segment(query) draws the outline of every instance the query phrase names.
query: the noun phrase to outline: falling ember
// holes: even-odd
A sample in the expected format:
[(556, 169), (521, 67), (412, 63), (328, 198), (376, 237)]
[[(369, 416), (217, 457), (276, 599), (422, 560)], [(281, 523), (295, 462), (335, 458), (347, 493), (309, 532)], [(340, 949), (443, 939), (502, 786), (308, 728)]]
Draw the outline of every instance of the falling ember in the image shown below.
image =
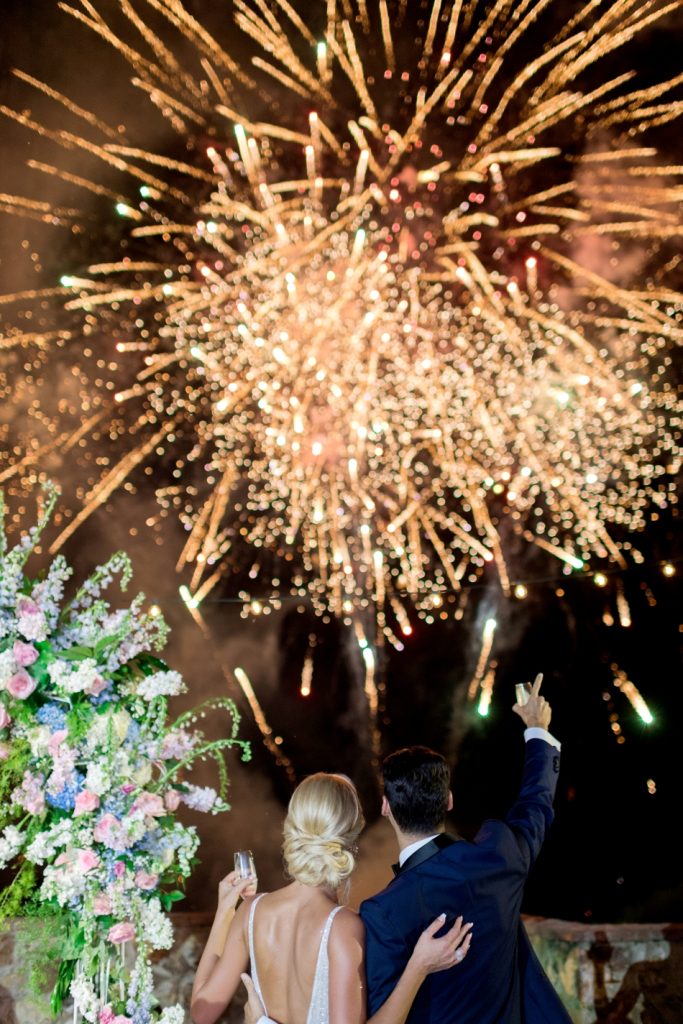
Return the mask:
[(623, 585), (619, 579), (617, 582), (617, 593), (616, 597), (617, 609), (620, 623), (623, 628), (629, 628), (632, 623), (631, 613), (628, 601), (625, 595)]
[(260, 731), (264, 744), (276, 760), (285, 770), (291, 782), (295, 781), (294, 769), (292, 763), (283, 753), (280, 748), (279, 737), (273, 738), (272, 729), (268, 724), (260, 704), (257, 698), (250, 680), (246, 672), (240, 667), (235, 667), (233, 673), (249, 705), (256, 723)]
[(484, 678), (484, 674), (493, 645), (494, 636), (497, 626), (497, 621), (493, 618), (488, 618), (485, 622), (482, 634), (482, 645), (475, 671), (467, 691), (468, 700), (472, 701), (475, 697), (480, 684)]
[(308, 697), (311, 693), (311, 687), (313, 675), (313, 659), (310, 652), (308, 652), (305, 658), (302, 670), (300, 689), (300, 693), (302, 697)]
[(654, 720), (653, 716), (640, 692), (633, 682), (630, 681), (625, 673), (615, 665), (611, 665), (615, 675), (615, 685), (627, 698), (636, 712), (644, 723), (648, 725), (652, 724)]
[(199, 603), (196, 598), (191, 593), (187, 586), (181, 585), (179, 588), (179, 593), (183, 601), (189, 610), (193, 610), (197, 608)]
[(492, 661), (481, 682), (480, 698), (477, 710), (480, 716), (487, 717), (490, 709), (497, 665), (496, 661)]
[(363, 686), (368, 708), (368, 716), (370, 728), (370, 740), (373, 757), (377, 763), (380, 755), (381, 738), (378, 726), (379, 700), (379, 691), (376, 678), (377, 658), (358, 616), (354, 621), (354, 632), (363, 663), (364, 669), (364, 679)]
[[(662, 162), (647, 135), (683, 112), (671, 94), (678, 80), (640, 88), (629, 73), (599, 79), (604, 59), (669, 13), (672, 5), (622, 0), (597, 13), (593, 2), (578, 7), (568, 30), (558, 0), (522, 12), (506, 0), (432, 0), (422, 33), (413, 33), (387, 0), (331, 2), (314, 33), (290, 3), (239, 2), (233, 9), (253, 59), (240, 65), (178, 0), (121, 2), (119, 12), (141, 35), (140, 50), (107, 25), (93, 2), (64, 9), (119, 51), (154, 119), (165, 119), (180, 143), (157, 153), (125, 126), (115, 128), (29, 76), (19, 76), (56, 108), (45, 124), (4, 106), (3, 114), (67, 151), (64, 166), (31, 161), (33, 171), (58, 178), (81, 201), (62, 208), (21, 196), (2, 195), (2, 212), (79, 231), (90, 247), (88, 265), (63, 272), (55, 285), (0, 299), (7, 323), (1, 344), (19, 355), (11, 376), (0, 380), (0, 396), (23, 413), (6, 433), (0, 476), (20, 489), (52, 457), (67, 456), (77, 504), (52, 547), (58, 547), (119, 490), (156, 479), (159, 516), (180, 518), (188, 537), (177, 566), (190, 580), (182, 595), (190, 613), (227, 576), (309, 597), (317, 611), (354, 621), (369, 614), (381, 641), (411, 635), (405, 604), (427, 619), (437, 596), (486, 571), (511, 593), (511, 533), (577, 571), (592, 561), (624, 569), (623, 531), (642, 529), (650, 505), (672, 503), (680, 452), (672, 426), (681, 409), (667, 375), (671, 348), (683, 338), (682, 296), (671, 287), (682, 170)], [(363, 650), (368, 701), (377, 703), (374, 655)], [(274, 605), (243, 592), (246, 612), (268, 614)], [(103, 170), (86, 178), (67, 161), (76, 154)], [(119, 232), (90, 232), (95, 208)], [(633, 288), (622, 278), (632, 260), (637, 239), (639, 270)], [(470, 685), (471, 700), (484, 677), (488, 652)], [(617, 597), (622, 625), (629, 610)]]

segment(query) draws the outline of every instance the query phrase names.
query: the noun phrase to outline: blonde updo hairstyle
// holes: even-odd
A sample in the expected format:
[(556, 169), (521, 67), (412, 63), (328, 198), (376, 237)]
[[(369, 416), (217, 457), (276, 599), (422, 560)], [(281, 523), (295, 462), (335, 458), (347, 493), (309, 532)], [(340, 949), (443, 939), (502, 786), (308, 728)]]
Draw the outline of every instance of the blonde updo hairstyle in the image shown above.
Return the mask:
[(284, 826), (283, 856), (288, 876), (305, 885), (322, 887), (335, 894), (341, 887), (343, 898), (348, 895), (349, 878), (355, 866), (357, 849), (356, 842), (365, 823), (358, 795), (352, 783), (344, 777), (325, 773), (316, 773), (303, 781), (292, 794)]

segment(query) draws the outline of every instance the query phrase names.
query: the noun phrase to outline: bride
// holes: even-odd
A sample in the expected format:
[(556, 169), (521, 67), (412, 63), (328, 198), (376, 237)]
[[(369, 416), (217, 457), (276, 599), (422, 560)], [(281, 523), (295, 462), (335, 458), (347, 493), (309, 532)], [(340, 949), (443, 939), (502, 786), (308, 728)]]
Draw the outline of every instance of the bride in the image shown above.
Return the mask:
[[(359, 837), (364, 821), (358, 795), (351, 781), (342, 776), (319, 773), (304, 780), (292, 795), (284, 828), (283, 857), (291, 884), (274, 892), (255, 896), (255, 879), (241, 879), (232, 871), (219, 885), (218, 905), (210, 935), (198, 966), (192, 994), (191, 1014), (194, 1024), (214, 1024), (230, 1002), (242, 977), (250, 992), (250, 1006), (280, 1024), (366, 1024), (364, 929), (359, 915), (341, 904), (348, 894)], [(422, 933), (404, 970), (388, 1000), (370, 1019), (371, 1024), (403, 1024), (423, 979), (432, 972), (452, 967), (463, 959), (470, 947), (470, 926), (458, 918), (452, 928), (439, 938), (434, 937), (445, 923), (442, 915)], [(251, 979), (242, 975), (250, 964)], [(235, 912), (240, 896), (244, 900)]]

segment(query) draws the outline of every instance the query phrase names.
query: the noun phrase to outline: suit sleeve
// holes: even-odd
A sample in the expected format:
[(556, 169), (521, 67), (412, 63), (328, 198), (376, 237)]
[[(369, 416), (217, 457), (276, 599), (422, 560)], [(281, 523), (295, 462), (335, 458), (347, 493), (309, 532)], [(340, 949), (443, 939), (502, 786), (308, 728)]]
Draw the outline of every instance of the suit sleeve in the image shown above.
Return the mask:
[(554, 817), (552, 804), (559, 770), (559, 753), (557, 749), (542, 739), (529, 739), (525, 745), (525, 759), (522, 783), (517, 799), (503, 822), (491, 820), (484, 823), (475, 840), (477, 844), (495, 844), (501, 839), (501, 831), (506, 826), (512, 833), (521, 856), (525, 872), (529, 871), (540, 851), (546, 833)]
[(367, 1008), (369, 1017), (378, 1011), (394, 989), (410, 957), (412, 949), (408, 949), (404, 936), (397, 931), (376, 900), (367, 900), (360, 905), (360, 913), (365, 929), (365, 962), (367, 985)]
[(531, 739), (526, 742), (525, 760), (522, 784), (518, 797), (505, 819), (505, 823), (513, 830), (529, 870), (539, 853), (547, 830), (553, 821), (554, 814), (552, 805), (558, 778), (560, 757), (557, 749), (541, 739)]

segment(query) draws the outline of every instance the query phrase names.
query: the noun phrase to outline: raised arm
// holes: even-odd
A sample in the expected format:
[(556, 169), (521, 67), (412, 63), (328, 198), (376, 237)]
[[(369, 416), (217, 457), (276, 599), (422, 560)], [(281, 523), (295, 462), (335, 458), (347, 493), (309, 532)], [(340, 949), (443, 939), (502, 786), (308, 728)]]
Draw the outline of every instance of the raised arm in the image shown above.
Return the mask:
[(235, 911), (239, 898), (254, 891), (254, 879), (242, 879), (232, 871), (219, 885), (218, 905), (210, 934), (198, 965), (191, 997), (191, 1017), (194, 1024), (213, 1024), (220, 1017), (232, 998), (239, 984), (241, 974), (248, 966), (249, 956), (246, 933), (248, 905), (243, 903), (239, 910)]
[(523, 778), (519, 795), (504, 821), (513, 829), (523, 850), (528, 869), (539, 853), (545, 834), (553, 819), (553, 802), (559, 770), (559, 745), (548, 731), (552, 715), (551, 707), (540, 693), (542, 677), (539, 673), (532, 687), (527, 684), (528, 699), (516, 703), (512, 709), (525, 723), (526, 752)]

